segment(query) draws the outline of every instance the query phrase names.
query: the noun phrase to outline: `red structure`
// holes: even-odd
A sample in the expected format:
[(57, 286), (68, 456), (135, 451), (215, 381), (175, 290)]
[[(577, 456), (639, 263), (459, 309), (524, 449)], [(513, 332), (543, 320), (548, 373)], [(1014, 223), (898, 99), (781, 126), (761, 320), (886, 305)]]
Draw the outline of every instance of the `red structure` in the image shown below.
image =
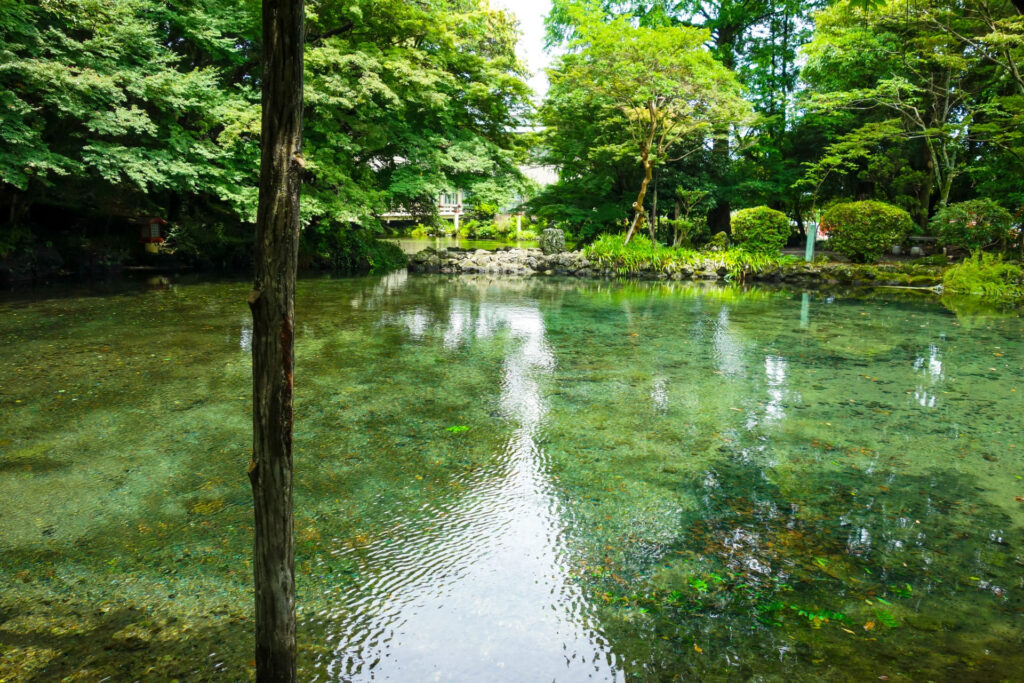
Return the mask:
[(163, 242), (164, 238), (161, 234), (161, 226), (166, 225), (167, 221), (158, 217), (152, 217), (144, 220), (141, 229), (141, 237), (140, 241), (145, 244), (158, 244)]

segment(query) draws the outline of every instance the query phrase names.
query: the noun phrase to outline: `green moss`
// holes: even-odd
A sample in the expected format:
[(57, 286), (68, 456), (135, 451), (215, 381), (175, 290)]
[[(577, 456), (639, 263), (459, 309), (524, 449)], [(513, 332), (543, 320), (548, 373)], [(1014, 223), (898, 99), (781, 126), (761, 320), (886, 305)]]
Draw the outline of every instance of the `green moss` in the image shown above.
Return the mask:
[(940, 253), (938, 253), (916, 259), (911, 263), (915, 265), (936, 266), (943, 266), (947, 265), (947, 259), (945, 255)]

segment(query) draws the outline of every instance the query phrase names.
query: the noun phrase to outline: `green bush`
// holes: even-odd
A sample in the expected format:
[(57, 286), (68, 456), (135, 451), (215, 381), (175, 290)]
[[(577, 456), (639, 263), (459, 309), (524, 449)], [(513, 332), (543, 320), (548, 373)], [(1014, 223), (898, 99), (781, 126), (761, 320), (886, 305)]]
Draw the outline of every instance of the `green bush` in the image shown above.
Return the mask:
[(742, 278), (745, 274), (762, 272), (793, 261), (793, 257), (784, 255), (753, 252), (740, 248), (724, 249), (714, 253), (704, 252), (683, 248), (674, 248), (663, 246), (642, 235), (635, 235), (628, 244), (624, 244), (624, 234), (611, 235), (604, 234), (584, 249), (584, 255), (601, 268), (610, 268), (620, 275), (634, 275), (646, 271), (673, 273), (685, 268), (698, 269), (711, 267), (716, 270), (720, 267), (725, 267), (733, 278)]
[(161, 248), (175, 254), (183, 261), (201, 263), (207, 268), (236, 269), (247, 269), (251, 267), (252, 251), (252, 234), (241, 227), (236, 220), (205, 219), (188, 217), (173, 224), (170, 229), (166, 241)]
[(432, 234), (433, 229), (429, 227), (422, 224), (417, 224), (410, 233), (410, 236), (414, 238), (420, 238), (420, 239), (428, 237)]
[(731, 223), (732, 235), (736, 242), (749, 251), (765, 253), (772, 253), (779, 252), (785, 245), (791, 231), (789, 219), (785, 214), (765, 206), (739, 210), (732, 216)]
[(471, 202), (469, 206), (469, 215), (474, 219), (483, 222), (493, 221), (499, 210), (498, 204), (486, 202)]
[(474, 238), (479, 239), (494, 239), (496, 235), (496, 227), (493, 221), (489, 221), (478, 224)]
[(714, 251), (722, 251), (728, 249), (730, 245), (729, 235), (723, 231), (719, 232), (714, 234), (705, 245), (706, 249)]
[(902, 209), (879, 201), (861, 201), (833, 205), (821, 217), (821, 230), (828, 235), (828, 245), (830, 249), (846, 256), (855, 262), (867, 263), (876, 261), (893, 246), (903, 241), (914, 227), (911, 216)]
[(666, 218), (661, 220), (661, 229), (660, 233), (665, 235), (667, 243), (675, 247), (691, 247), (702, 237), (707, 234), (707, 223), (704, 217), (689, 218), (672, 219)]
[(16, 250), (29, 248), (32, 244), (33, 240), (33, 236), (29, 227), (22, 225), (8, 225), (0, 227), (0, 258), (5, 258)]
[(343, 227), (331, 227), (314, 235), (308, 231), (304, 233), (314, 239), (316, 243), (303, 245), (305, 251), (312, 251), (320, 262), (333, 270), (347, 274), (366, 273), (383, 273), (406, 267), (408, 262), (406, 255), (396, 243), (378, 239), (366, 230)]
[(508, 240), (515, 239), (517, 222), (515, 217), (509, 216), (505, 216), (495, 222), (495, 234), (497, 238)]
[(949, 292), (979, 296), (998, 301), (1013, 301), (1024, 299), (1024, 271), (1019, 265), (1005, 262), (1002, 256), (979, 252), (946, 271), (943, 277), (943, 285)]
[(991, 199), (978, 199), (956, 203), (941, 208), (932, 219), (930, 226), (943, 245), (960, 247), (974, 251), (1005, 242), (1012, 227), (1013, 218), (1009, 212)]

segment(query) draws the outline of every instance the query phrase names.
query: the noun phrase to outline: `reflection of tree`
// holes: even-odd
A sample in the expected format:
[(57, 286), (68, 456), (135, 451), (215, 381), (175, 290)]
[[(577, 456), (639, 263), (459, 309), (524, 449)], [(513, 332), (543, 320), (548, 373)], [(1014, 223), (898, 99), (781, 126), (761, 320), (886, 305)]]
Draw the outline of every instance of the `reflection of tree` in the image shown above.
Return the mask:
[[(460, 678), (468, 671), (488, 670), (491, 680), (616, 679), (613, 660), (600, 637), (589, 627), (583, 591), (565, 574), (564, 520), (538, 437), (547, 413), (545, 389), (555, 365), (539, 305), (527, 296), (488, 297), (488, 288), (461, 287), (442, 298), (447, 307), (437, 307), (427, 295), (381, 315), (381, 325), (399, 332), (409, 355), (456, 355), (472, 367), (492, 358), (500, 373), (485, 391), (473, 392), (472, 401), (493, 408), (489, 416), (465, 420), (471, 427), (463, 440), (485, 448), (488, 442), (474, 435), (496, 419), (502, 442), (473, 469), (435, 472), (431, 479), (442, 488), (403, 513), (394, 514), (371, 536), (342, 544), (320, 563), (320, 572), (342, 565), (361, 576), (357, 586), (342, 581), (332, 592), (332, 609), (310, 620), (326, 625), (325, 646), (315, 665), (331, 679), (416, 678), (433, 671), (443, 678)], [(452, 436), (423, 444), (423, 457), (432, 460), (451, 448)], [(446, 381), (424, 385), (420, 398), (445, 393)]]
[[(902, 670), (939, 677), (952, 663), (958, 666), (962, 643), (937, 652), (936, 629), (972, 629), (973, 652), (992, 651), (986, 670), (992, 675), (1023, 663), (1019, 652), (1002, 637), (1016, 620), (1007, 604), (1007, 593), (1017, 579), (1010, 546), (1023, 539), (1005, 514), (993, 506), (974, 503), (975, 481), (956, 474), (907, 475), (886, 471), (777, 475), (735, 451), (681, 485), (695, 496), (699, 505), (678, 517), (677, 539), (667, 542), (630, 532), (618, 547), (580, 575), (584, 584), (607, 605), (601, 612), (603, 630), (627, 665), (626, 676), (641, 679), (663, 670), (705, 676), (733, 663), (737, 655), (761, 675), (790, 675), (804, 671), (812, 659), (829, 662), (819, 673), (858, 678), (874, 672), (872, 661), (850, 657), (848, 631), (869, 635), (864, 629), (880, 631), (870, 648), (879, 656), (896, 658), (890, 673)], [(693, 658), (693, 642), (700, 644), (705, 657)], [(933, 668), (917, 669), (925, 660), (934, 662)]]
[[(922, 413), (912, 394), (924, 373), (934, 382), (950, 372), (945, 339), (928, 310), (823, 301), (814, 307), (811, 335), (800, 327), (800, 298), (789, 304), (670, 297), (608, 309), (608, 300), (629, 299), (629, 293), (608, 291), (562, 301), (572, 315), (549, 319), (549, 340), (558, 353), (557, 391), (551, 398), (552, 421), (560, 431), (548, 449), (576, 524), (571, 544), (581, 550), (573, 571), (601, 608), (601, 622), (630, 679), (655, 680), (666, 671), (699, 679), (722, 674), (793, 676), (822, 660), (821, 674), (847, 678), (872, 674), (868, 648), (913, 670), (936, 650), (936, 631), (953, 634), (965, 623), (978, 628), (969, 650), (980, 658), (988, 647), (1002, 663), (989, 669), (1024, 663), (998, 633), (1014, 627), (1009, 613), (990, 621), (990, 610), (1004, 610), (1015, 572), (1009, 547), (1021, 535), (1001, 508), (977, 503), (977, 480), (953, 470), (927, 472), (935, 461), (915, 459), (953, 425)], [(929, 671), (935, 679), (964, 666), (954, 654), (966, 646), (943, 642)], [(945, 395), (939, 401), (950, 416), (962, 408)], [(894, 322), (916, 331), (894, 340)], [(843, 628), (880, 642), (858, 643)], [(947, 440), (940, 452), (951, 453), (956, 446)]]

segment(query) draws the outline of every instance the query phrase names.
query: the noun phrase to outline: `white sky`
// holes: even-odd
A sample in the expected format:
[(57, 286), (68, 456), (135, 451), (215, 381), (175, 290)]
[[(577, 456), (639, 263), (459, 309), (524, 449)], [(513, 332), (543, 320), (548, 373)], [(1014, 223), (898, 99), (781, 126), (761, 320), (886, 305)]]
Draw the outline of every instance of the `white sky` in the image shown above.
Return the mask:
[(518, 54), (526, 63), (533, 75), (529, 82), (535, 93), (535, 101), (539, 103), (545, 94), (548, 86), (548, 82), (543, 70), (548, 66), (550, 59), (543, 49), (544, 35), (543, 19), (550, 10), (550, 0), (491, 0), (492, 7), (509, 11), (517, 17), (522, 35), (518, 48)]

